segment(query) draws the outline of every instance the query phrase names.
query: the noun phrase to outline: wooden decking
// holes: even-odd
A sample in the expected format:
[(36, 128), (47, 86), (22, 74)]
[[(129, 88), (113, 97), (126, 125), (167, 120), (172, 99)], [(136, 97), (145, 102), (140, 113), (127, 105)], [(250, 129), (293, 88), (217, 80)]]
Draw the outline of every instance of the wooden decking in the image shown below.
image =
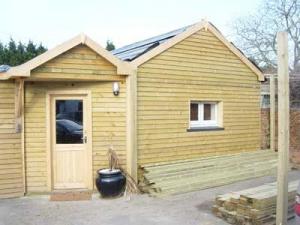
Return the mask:
[(243, 180), (275, 174), (277, 166), (277, 153), (269, 150), (261, 150), (263, 151), (248, 152), (230, 155), (226, 155), (213, 157), (200, 158), (192, 160), (179, 161), (168, 164), (158, 165), (160, 164), (145, 166), (141, 167), (139, 171), (139, 185), (143, 191), (152, 195), (157, 196), (169, 195), (182, 193), (204, 189), (223, 185)]

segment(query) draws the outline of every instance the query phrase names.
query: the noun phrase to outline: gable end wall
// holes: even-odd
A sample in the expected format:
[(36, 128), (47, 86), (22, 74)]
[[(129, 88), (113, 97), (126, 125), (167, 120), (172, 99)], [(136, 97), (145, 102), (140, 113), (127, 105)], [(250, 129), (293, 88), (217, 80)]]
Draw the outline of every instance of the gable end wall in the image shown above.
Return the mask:
[[(201, 30), (138, 67), (138, 101), (137, 114), (138, 120), (137, 124), (138, 142), (138, 161), (140, 165), (186, 159), (202, 156), (208, 156), (258, 150), (260, 145), (260, 99), (259, 95), (260, 85), (256, 75), (246, 65), (209, 31)], [(223, 123), (225, 131), (187, 132), (189, 125), (189, 100), (196, 100), (221, 101), (223, 105)]]

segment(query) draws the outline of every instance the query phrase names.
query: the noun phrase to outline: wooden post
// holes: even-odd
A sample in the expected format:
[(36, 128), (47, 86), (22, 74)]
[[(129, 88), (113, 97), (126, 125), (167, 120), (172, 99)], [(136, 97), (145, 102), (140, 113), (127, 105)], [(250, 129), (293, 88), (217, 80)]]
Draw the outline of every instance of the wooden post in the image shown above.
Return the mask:
[(126, 160), (127, 166), (127, 171), (132, 177), (136, 182), (137, 180), (137, 136), (136, 119), (137, 115), (136, 111), (137, 99), (137, 74), (136, 69), (132, 74), (128, 75), (126, 80), (127, 90), (127, 128), (126, 132), (127, 134), (127, 158), (126, 156), (127, 162)]
[(15, 132), (17, 133), (21, 133), (21, 142), (22, 162), (23, 182), (23, 192), (25, 196), (26, 190), (26, 173), (25, 168), (26, 170), (25, 163), (25, 153), (24, 136), (25, 138), (24, 131), (24, 118), (25, 114), (24, 109), (24, 79), (20, 78), (19, 78), (15, 80)]
[(276, 130), (275, 123), (276, 103), (275, 96), (275, 75), (270, 75), (270, 149), (273, 151), (275, 151), (275, 134)]
[(17, 79), (15, 83), (16, 83), (15, 92), (15, 129), (16, 133), (21, 133), (23, 128), (22, 125), (22, 117), (24, 109), (23, 108), (23, 103), (24, 85), (24, 80), (22, 79)]
[(277, 198), (276, 221), (276, 225), (287, 225), (288, 200), (288, 177), (289, 151), (289, 84), (288, 61), (288, 47), (287, 32), (278, 32), (277, 36), (278, 50), (278, 159), (277, 186)]

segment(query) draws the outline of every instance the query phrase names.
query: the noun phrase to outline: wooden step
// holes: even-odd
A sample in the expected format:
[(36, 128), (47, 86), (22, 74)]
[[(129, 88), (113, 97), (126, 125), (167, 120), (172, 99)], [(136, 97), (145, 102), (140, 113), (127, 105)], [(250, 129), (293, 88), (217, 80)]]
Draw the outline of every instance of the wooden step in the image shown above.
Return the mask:
[(53, 191), (50, 195), (50, 201), (76, 201), (91, 200), (92, 198), (92, 191), (88, 190), (71, 190), (67, 189), (69, 190), (57, 190)]

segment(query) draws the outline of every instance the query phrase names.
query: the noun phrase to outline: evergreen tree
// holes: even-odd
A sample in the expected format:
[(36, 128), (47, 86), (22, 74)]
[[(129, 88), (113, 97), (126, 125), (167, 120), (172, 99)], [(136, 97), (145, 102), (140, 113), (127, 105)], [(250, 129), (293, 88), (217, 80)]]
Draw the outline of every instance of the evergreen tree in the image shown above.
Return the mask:
[(27, 45), (23, 44), (22, 42), (18, 42), (18, 44), (11, 38), (8, 43), (6, 45), (0, 42), (0, 65), (5, 64), (5, 65), (14, 66), (19, 65), (35, 57), (40, 54), (44, 53), (44, 52), (48, 50), (40, 43), (38, 46), (31, 41), (28, 42)]
[(5, 59), (4, 54), (4, 47), (2, 43), (0, 42), (0, 66), (2, 63), (1, 62), (4, 62), (4, 57)]
[(26, 57), (24, 57), (28, 60), (35, 57), (37, 55), (36, 52), (36, 45), (33, 45), (35, 44), (31, 41), (29, 41), (26, 47)]
[(115, 49), (115, 46), (112, 41), (108, 40), (107, 39), (106, 46), (106, 50), (111, 51)]
[(25, 61), (25, 49), (24, 45), (20, 42), (19, 41), (17, 48), (17, 62), (21, 62)]
[(8, 49), (7, 53), (9, 65), (15, 65), (17, 62), (17, 49), (15, 41), (11, 38), (10, 39), (10, 40), (8, 44)]
[(44, 52), (48, 50), (42, 45), (42, 44), (41, 42), (36, 50), (37, 55), (44, 53)]

